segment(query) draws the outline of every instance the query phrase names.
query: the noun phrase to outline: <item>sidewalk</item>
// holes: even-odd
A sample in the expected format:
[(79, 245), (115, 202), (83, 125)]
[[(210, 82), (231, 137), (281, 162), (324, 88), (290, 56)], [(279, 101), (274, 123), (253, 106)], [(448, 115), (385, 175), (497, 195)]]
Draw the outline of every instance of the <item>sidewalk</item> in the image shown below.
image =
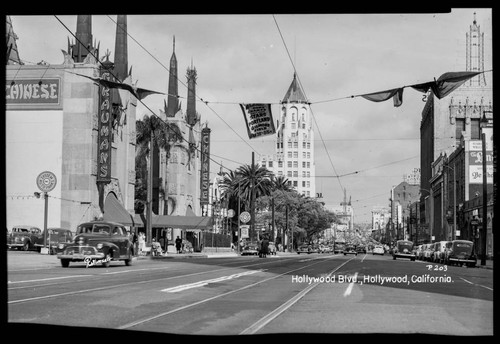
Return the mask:
[[(166, 259), (189, 258), (226, 258), (237, 257), (242, 256), (233, 251), (229, 252), (211, 252), (205, 252), (183, 253), (169, 253), (165, 255), (157, 256), (145, 255), (147, 256), (138, 256), (138, 259)], [(296, 253), (286, 252), (277, 252), (276, 256), (296, 255)]]

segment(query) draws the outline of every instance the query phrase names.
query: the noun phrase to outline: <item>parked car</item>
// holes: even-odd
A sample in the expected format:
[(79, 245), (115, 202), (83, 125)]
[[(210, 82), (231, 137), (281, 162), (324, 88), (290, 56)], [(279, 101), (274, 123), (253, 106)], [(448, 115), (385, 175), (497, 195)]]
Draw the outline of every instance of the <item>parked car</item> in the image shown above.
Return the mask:
[(331, 245), (327, 245), (323, 244), (319, 246), (319, 253), (332, 253), (333, 251), (333, 247)]
[(430, 243), (426, 244), (425, 245), (423, 257), (423, 260), (426, 261), (432, 261), (433, 251), (434, 248), (434, 244)]
[(445, 263), (449, 265), (455, 265), (453, 264), (461, 265), (465, 265), (469, 267), (475, 267), (477, 263), (477, 256), (475, 250), (474, 244), (472, 241), (462, 240), (452, 240), (450, 249), (446, 252)]
[(374, 247), (372, 253), (374, 255), (384, 255), (385, 251), (383, 246), (379, 245), (378, 245)]
[(41, 229), (35, 226), (27, 225), (19, 225), (13, 227), (11, 231), (7, 233), (7, 241), (6, 241), (8, 249), (13, 248), (21, 249), (25, 251), (31, 250), (35, 249), (35, 244), (39, 235), (42, 231)]
[(311, 254), (313, 250), (312, 245), (308, 244), (301, 244), (297, 249), (297, 254), (304, 253)]
[(437, 263), (444, 263), (446, 246), (449, 241), (440, 241), (435, 244), (435, 249), (433, 257), (433, 261)]
[(414, 245), (412, 241), (404, 240), (398, 240), (396, 243), (395, 247), (393, 249), (393, 259), (395, 260), (398, 258), (404, 258), (412, 260), (410, 261), (415, 261), (415, 255), (413, 252), (413, 245)]
[(242, 251), (241, 254), (242, 256), (249, 255), (258, 255), (258, 248), (257, 244), (253, 243), (250, 243), (245, 246), (244, 246)]
[(358, 251), (357, 253), (356, 246), (354, 245), (346, 245), (346, 246), (343, 252), (344, 255), (351, 254), (355, 254), (357, 257)]
[(111, 261), (124, 261), (127, 266), (131, 265), (134, 254), (134, 247), (125, 227), (118, 223), (106, 221), (93, 221), (80, 224), (77, 228), (74, 239), (71, 243), (59, 243), (57, 258), (60, 259), (62, 267), (68, 267), (71, 262), (86, 262), (87, 266), (101, 264), (106, 267), (109, 267)]
[[(59, 245), (61, 243), (72, 243), (73, 234), (70, 229), (58, 228), (47, 228), (47, 234), (46, 238), (47, 242), (47, 247), (49, 247), (49, 254), (57, 254)], [(42, 247), (44, 247), (44, 243), (45, 231), (43, 231), (36, 237), (34, 247), (40, 252)]]

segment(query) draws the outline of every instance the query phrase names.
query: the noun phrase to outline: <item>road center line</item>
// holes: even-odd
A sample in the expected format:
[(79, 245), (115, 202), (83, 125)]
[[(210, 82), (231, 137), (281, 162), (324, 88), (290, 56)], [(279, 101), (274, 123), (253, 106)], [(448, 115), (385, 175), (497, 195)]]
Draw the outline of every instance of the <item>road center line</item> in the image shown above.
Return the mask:
[[(281, 314), (292, 306), (317, 286), (321, 283), (317, 282), (311, 284), (299, 293), (286, 302), (264, 317), (240, 333), (241, 334), (254, 334), (257, 332)], [(353, 257), (339, 266), (328, 274), (326, 277), (329, 277), (350, 261), (354, 259)]]
[(8, 284), (16, 284), (23, 283), (38, 282), (47, 281), (61, 279), (73, 278), (90, 276), (92, 275), (75, 275), (73, 276), (68, 276), (58, 277), (39, 279), (32, 280), (16, 281), (8, 281)]
[(349, 283), (349, 284), (343, 295), (345, 297), (350, 295), (352, 291), (355, 281), (357, 280), (358, 272), (356, 272), (353, 278), (353, 281)]

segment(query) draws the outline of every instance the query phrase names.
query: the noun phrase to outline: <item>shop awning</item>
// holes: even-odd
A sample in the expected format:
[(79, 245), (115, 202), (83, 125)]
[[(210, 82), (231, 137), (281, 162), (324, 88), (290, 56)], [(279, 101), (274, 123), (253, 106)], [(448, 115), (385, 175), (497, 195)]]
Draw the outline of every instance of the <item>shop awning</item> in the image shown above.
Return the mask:
[(152, 222), (152, 227), (167, 227), (185, 229), (198, 229), (202, 230), (213, 227), (212, 217), (190, 216), (180, 216), (158, 215), (153, 215)]
[(123, 206), (113, 194), (109, 194), (106, 198), (104, 205), (104, 211), (103, 218), (105, 221), (109, 221), (116, 222), (122, 224), (126, 226), (135, 226), (134, 221), (132, 216)]

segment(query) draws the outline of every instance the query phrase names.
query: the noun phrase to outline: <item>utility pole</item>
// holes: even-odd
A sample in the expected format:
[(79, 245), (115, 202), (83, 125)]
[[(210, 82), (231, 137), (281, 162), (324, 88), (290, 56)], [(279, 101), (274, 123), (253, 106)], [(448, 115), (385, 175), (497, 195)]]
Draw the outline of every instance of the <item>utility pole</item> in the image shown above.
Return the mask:
[(482, 177), (483, 181), (482, 210), (482, 243), (481, 241), (482, 250), (481, 265), (486, 265), (487, 247), (487, 183), (486, 150), (486, 134), (483, 132), (481, 136), (482, 138)]
[[(251, 188), (250, 193), (251, 191), (250, 208), (251, 213), (250, 232), (250, 241), (251, 239), (252, 241), (255, 230), (255, 179), (255, 175), (251, 175), (251, 182), (250, 186)], [(251, 171), (254, 172), (254, 156), (255, 154), (252, 150), (252, 162)]]

